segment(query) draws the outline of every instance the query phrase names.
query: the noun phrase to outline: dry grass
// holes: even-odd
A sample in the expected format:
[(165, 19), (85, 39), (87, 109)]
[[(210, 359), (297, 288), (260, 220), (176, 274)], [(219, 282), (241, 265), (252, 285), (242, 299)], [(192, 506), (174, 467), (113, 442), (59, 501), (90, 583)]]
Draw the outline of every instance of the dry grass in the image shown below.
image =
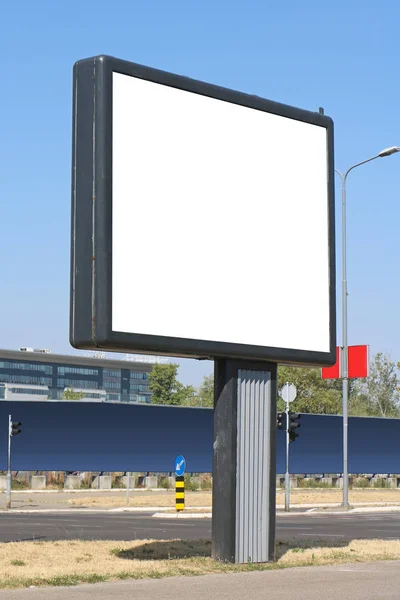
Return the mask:
[[(342, 491), (338, 489), (320, 489), (294, 489), (291, 493), (291, 504), (305, 504), (342, 503)], [(378, 504), (382, 502), (400, 503), (400, 489), (361, 489), (359, 490), (350, 490), (349, 495), (350, 503), (364, 503)], [(131, 493), (129, 507), (144, 507), (148, 506), (175, 507), (175, 491), (152, 493)], [(73, 505), (86, 506), (123, 507), (127, 505), (125, 496), (94, 496), (72, 498), (69, 503)], [(206, 507), (211, 505), (211, 492), (186, 492), (185, 497), (185, 503), (187, 508), (199, 506)], [(284, 491), (277, 491), (277, 504), (284, 504)]]
[[(291, 491), (291, 504), (334, 503), (341, 503), (343, 491), (339, 489), (317, 489), (295, 489)], [(349, 490), (349, 499), (350, 503), (373, 503), (387, 502), (400, 503), (400, 489), (370, 489)], [(277, 504), (284, 504), (284, 491), (277, 492)]]
[[(175, 507), (175, 491), (170, 491), (145, 494), (131, 493), (129, 507), (144, 507), (148, 506), (153, 507)], [(122, 507), (127, 506), (126, 497), (122, 496), (115, 497), (101, 497), (92, 496), (86, 497), (73, 498), (68, 502), (73, 505), (86, 506)], [(185, 507), (192, 507), (201, 506), (204, 507), (211, 506), (211, 492), (187, 492), (185, 495)]]
[(277, 562), (266, 564), (255, 564), (235, 565), (213, 561), (210, 556), (210, 541), (149, 541), (128, 542), (100, 541), (22, 542), (18, 543), (0, 544), (0, 588), (54, 585), (73, 585), (83, 582), (92, 583), (102, 581), (133, 578), (157, 578), (182, 575), (200, 575), (210, 573), (223, 573), (305, 566), (313, 566), (352, 562), (400, 559), (400, 541), (358, 540), (347, 542), (314, 541), (308, 540), (277, 543)]

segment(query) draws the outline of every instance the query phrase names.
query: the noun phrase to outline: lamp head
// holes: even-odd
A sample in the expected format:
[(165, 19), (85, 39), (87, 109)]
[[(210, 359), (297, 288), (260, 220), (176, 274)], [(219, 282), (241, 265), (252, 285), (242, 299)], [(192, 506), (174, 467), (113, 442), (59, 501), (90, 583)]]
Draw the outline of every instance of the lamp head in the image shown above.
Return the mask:
[(380, 157), (384, 157), (389, 156), (395, 153), (400, 152), (400, 147), (396, 146), (392, 146), (381, 151), (378, 155)]

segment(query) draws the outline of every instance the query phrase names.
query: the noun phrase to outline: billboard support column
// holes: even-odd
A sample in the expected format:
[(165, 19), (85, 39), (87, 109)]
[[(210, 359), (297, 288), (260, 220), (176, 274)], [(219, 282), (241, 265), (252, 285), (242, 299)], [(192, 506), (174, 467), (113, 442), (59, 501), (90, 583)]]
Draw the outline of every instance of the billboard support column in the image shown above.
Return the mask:
[(273, 561), (275, 555), (276, 463), (275, 446), (277, 381), (277, 368), (276, 364), (222, 359), (215, 362), (214, 450), (213, 471), (212, 556), (218, 560), (239, 563)]

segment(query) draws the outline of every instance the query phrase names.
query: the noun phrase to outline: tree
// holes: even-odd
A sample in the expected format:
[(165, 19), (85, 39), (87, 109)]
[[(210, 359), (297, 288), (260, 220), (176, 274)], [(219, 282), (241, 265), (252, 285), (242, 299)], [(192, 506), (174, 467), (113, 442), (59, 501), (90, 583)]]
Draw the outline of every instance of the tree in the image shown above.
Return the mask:
[(152, 370), (149, 374), (149, 387), (152, 394), (152, 403), (164, 405), (189, 405), (195, 394), (195, 390), (193, 386), (185, 386), (177, 380), (178, 364), (155, 364)]
[(209, 376), (204, 376), (203, 381), (200, 386), (198, 394), (199, 406), (206, 407), (214, 407), (214, 378), (213, 374), (207, 375)]
[(61, 397), (62, 400), (67, 400), (71, 401), (82, 400), (84, 397), (84, 393), (74, 391), (73, 389), (65, 388)]
[[(291, 409), (296, 412), (320, 414), (340, 414), (342, 405), (341, 402), (341, 384), (340, 380), (325, 380), (321, 378), (321, 369), (311, 368), (306, 368), (288, 367), (280, 366), (278, 369), (278, 392), (286, 382), (293, 383), (297, 389), (297, 396), (295, 401), (291, 405)], [(285, 409), (285, 403), (279, 397), (278, 402), (278, 410), (281, 411)]]
[[(329, 380), (322, 380), (320, 369), (287, 367), (278, 367), (278, 391), (287, 382), (295, 383), (297, 390), (297, 397), (291, 406), (293, 410), (306, 413), (329, 414), (339, 414), (341, 411), (341, 381)], [(193, 406), (214, 407), (214, 376), (212, 375), (205, 376), (199, 389), (198, 394), (193, 400), (191, 404)], [(285, 410), (285, 405), (282, 399), (278, 398), (278, 411)]]
[(191, 406), (196, 396), (196, 390), (193, 386), (189, 385), (190, 386), (185, 386), (178, 381), (177, 386), (175, 400), (176, 398), (176, 404), (183, 406)]
[(355, 395), (352, 401), (352, 414), (358, 414), (362, 416), (396, 417), (400, 416), (399, 363), (397, 365), (391, 360), (389, 355), (381, 353), (377, 353), (371, 362), (368, 378), (356, 382), (355, 391)]

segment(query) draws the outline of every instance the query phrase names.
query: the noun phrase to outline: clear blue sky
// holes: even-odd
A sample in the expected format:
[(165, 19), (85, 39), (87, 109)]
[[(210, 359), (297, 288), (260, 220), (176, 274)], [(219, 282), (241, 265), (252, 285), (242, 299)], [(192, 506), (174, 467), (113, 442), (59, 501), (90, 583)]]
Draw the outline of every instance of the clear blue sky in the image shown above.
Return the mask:
[[(103, 53), (312, 110), (322, 105), (336, 123), (336, 167), (342, 170), (390, 145), (400, 145), (399, 106), (400, 91), (399, 66), (400, 2), (392, 0), (380, 4), (371, 0), (337, 0), (333, 3), (313, 0), (181, 1), (123, 0), (3, 1), (0, 11), (1, 88), (0, 105), (1, 139), (1, 177), (0, 348), (16, 348), (22, 345), (51, 348), (55, 352), (72, 353), (68, 340), (72, 66), (76, 60)], [(384, 351), (400, 361), (399, 261), (400, 239), (400, 154), (367, 164), (350, 175), (348, 191), (348, 214), (349, 344), (370, 343), (372, 352)], [(181, 361), (180, 377), (186, 383), (200, 384), (203, 374), (211, 372), (212, 362)], [(338, 267), (338, 290), (341, 273)]]

